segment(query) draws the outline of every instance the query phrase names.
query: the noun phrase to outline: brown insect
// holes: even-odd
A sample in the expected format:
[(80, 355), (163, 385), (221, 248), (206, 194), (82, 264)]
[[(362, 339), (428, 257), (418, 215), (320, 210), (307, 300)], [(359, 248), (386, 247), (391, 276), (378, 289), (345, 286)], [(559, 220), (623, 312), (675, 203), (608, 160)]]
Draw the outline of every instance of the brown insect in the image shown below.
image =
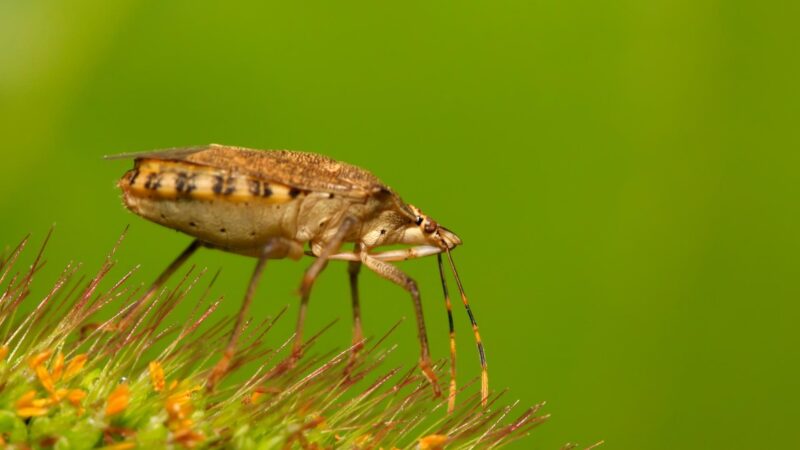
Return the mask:
[[(259, 279), (269, 259), (298, 259), (306, 253), (316, 258), (305, 272), (300, 289), (301, 300), (292, 357), (296, 361), (303, 349), (302, 333), (310, 292), (314, 282), (330, 260), (348, 261), (353, 313), (353, 346), (351, 364), (355, 359), (363, 341), (357, 280), (362, 265), (405, 289), (412, 297), (421, 349), (420, 368), (432, 385), (436, 395), (440, 394), (436, 376), (432, 368), (419, 291), (416, 282), (390, 262), (437, 255), (450, 325), (451, 358), (450, 409), (455, 405), (455, 350), (454, 329), (441, 254), (446, 253), (472, 325), (482, 368), (482, 400), (486, 402), (488, 395), (488, 378), (484, 352), (477, 327), (450, 252), (462, 242), (456, 235), (404, 201), (369, 171), (316, 154), (291, 151), (263, 151), (211, 144), (207, 146), (183, 148), (113, 156), (109, 158), (134, 158), (134, 167), (119, 180), (125, 206), (146, 219), (185, 233), (196, 238), (164, 271), (132, 310), (143, 307), (168, 278), (201, 246), (258, 258), (234, 328), (222, 357), (208, 376), (207, 387), (211, 390), (228, 370)], [(377, 247), (406, 243), (408, 248), (376, 252)], [(340, 246), (354, 242), (354, 251), (340, 252)]]

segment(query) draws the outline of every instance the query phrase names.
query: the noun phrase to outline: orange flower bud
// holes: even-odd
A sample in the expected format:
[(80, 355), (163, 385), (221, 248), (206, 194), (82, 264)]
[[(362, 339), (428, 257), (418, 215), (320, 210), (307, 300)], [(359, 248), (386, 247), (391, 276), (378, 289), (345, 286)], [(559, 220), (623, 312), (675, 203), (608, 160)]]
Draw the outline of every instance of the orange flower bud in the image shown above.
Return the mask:
[(88, 359), (87, 354), (79, 354), (74, 357), (67, 365), (66, 369), (62, 378), (66, 381), (72, 378), (80, 372), (84, 366)]
[(149, 363), (148, 368), (153, 389), (157, 392), (161, 392), (165, 386), (165, 381), (163, 368), (158, 361), (153, 361)]
[(85, 391), (78, 389), (73, 389), (68, 392), (66, 396), (67, 400), (75, 407), (79, 407), (82, 399), (86, 397), (87, 393)]
[(112, 416), (123, 412), (128, 406), (130, 399), (130, 391), (127, 383), (123, 383), (116, 387), (111, 393), (108, 398), (105, 412), (107, 416)]
[(54, 382), (50, 374), (45, 366), (40, 364), (36, 366), (34, 370), (35, 370), (37, 377), (42, 385), (46, 390), (52, 394), (55, 390)]
[(17, 409), (17, 414), (22, 417), (37, 417), (46, 415), (49, 411), (48, 408), (40, 407), (28, 407), (24, 408)]
[(64, 356), (62, 352), (59, 352), (56, 356), (51, 375), (54, 381), (58, 381), (61, 377), (63, 373), (64, 365)]
[(39, 366), (45, 361), (52, 355), (52, 350), (47, 350), (34, 356), (29, 359), (29, 365), (32, 369), (36, 369)]
[(419, 450), (442, 450), (448, 439), (446, 435), (434, 434), (423, 437), (419, 442)]
[(18, 399), (15, 406), (19, 409), (31, 405), (33, 400), (34, 400), (37, 393), (36, 390), (29, 390)]

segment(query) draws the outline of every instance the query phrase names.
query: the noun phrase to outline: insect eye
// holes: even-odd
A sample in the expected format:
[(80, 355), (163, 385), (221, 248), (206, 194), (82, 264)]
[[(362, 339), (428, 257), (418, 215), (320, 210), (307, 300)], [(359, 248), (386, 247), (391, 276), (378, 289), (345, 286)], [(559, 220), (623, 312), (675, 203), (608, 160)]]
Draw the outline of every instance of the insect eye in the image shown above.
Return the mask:
[(423, 221), (423, 218), (421, 216), (417, 216), (416, 219), (416, 223), (417, 225), (421, 225)]

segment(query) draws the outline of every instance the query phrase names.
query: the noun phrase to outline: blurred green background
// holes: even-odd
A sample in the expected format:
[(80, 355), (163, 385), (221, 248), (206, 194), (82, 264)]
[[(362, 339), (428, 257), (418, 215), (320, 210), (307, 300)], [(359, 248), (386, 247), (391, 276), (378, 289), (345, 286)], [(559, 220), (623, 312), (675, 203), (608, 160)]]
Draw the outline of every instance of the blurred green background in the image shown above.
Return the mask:
[[(14, 245), (28, 231), (38, 243), (52, 222), (58, 225), (38, 287), (43, 290), (69, 260), (78, 260), (94, 271), (127, 223), (131, 226), (114, 274), (141, 263), (136, 282), (148, 282), (190, 241), (187, 237), (144, 221), (123, 209), (114, 183), (130, 162), (100, 160), (103, 154), (209, 143), (316, 151), (370, 169), (410, 201), (459, 234), (466, 244), (455, 253), (487, 346), (492, 386), (527, 405), (547, 399), (552, 419), (515, 448), (553, 449), (568, 441), (588, 444), (605, 438), (607, 448), (798, 448), (798, 312), (798, 110), (797, 5), (715, 1), (360, 2), (62, 1), (0, 1), (0, 245)], [(309, 331), (341, 317), (324, 346), (343, 347), (349, 342), (350, 313), (344, 264), (331, 264), (312, 296)], [(274, 344), (288, 336), (294, 320), (296, 287), (306, 262), (270, 264), (253, 313), (261, 319), (290, 303), (290, 316), (273, 335)], [(368, 335), (381, 334), (401, 316), (413, 317), (405, 292), (368, 273), (363, 278), (363, 312)], [(435, 357), (447, 356), (447, 327), (434, 258), (401, 263), (421, 284)], [(213, 293), (226, 296), (225, 313), (236, 311), (254, 260), (203, 250), (192, 261), (223, 273)], [(456, 309), (462, 383), (479, 374), (465, 313)], [(418, 351), (413, 324), (408, 319), (392, 340), (401, 346), (391, 363), (413, 365)]]

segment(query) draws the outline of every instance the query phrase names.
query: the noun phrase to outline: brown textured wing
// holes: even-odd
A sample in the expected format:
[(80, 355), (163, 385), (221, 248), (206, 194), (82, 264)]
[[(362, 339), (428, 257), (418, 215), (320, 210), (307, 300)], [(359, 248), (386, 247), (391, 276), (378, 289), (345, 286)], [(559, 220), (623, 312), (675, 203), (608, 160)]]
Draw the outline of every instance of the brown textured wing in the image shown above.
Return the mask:
[(264, 180), (276, 182), (311, 191), (332, 192), (350, 197), (364, 197), (389, 189), (380, 180), (368, 171), (346, 163), (340, 162), (319, 154), (284, 150), (256, 150), (239, 147), (212, 144), (204, 146), (177, 148), (138, 153), (131, 153), (108, 156), (105, 159), (155, 159), (181, 161), (218, 168)]

